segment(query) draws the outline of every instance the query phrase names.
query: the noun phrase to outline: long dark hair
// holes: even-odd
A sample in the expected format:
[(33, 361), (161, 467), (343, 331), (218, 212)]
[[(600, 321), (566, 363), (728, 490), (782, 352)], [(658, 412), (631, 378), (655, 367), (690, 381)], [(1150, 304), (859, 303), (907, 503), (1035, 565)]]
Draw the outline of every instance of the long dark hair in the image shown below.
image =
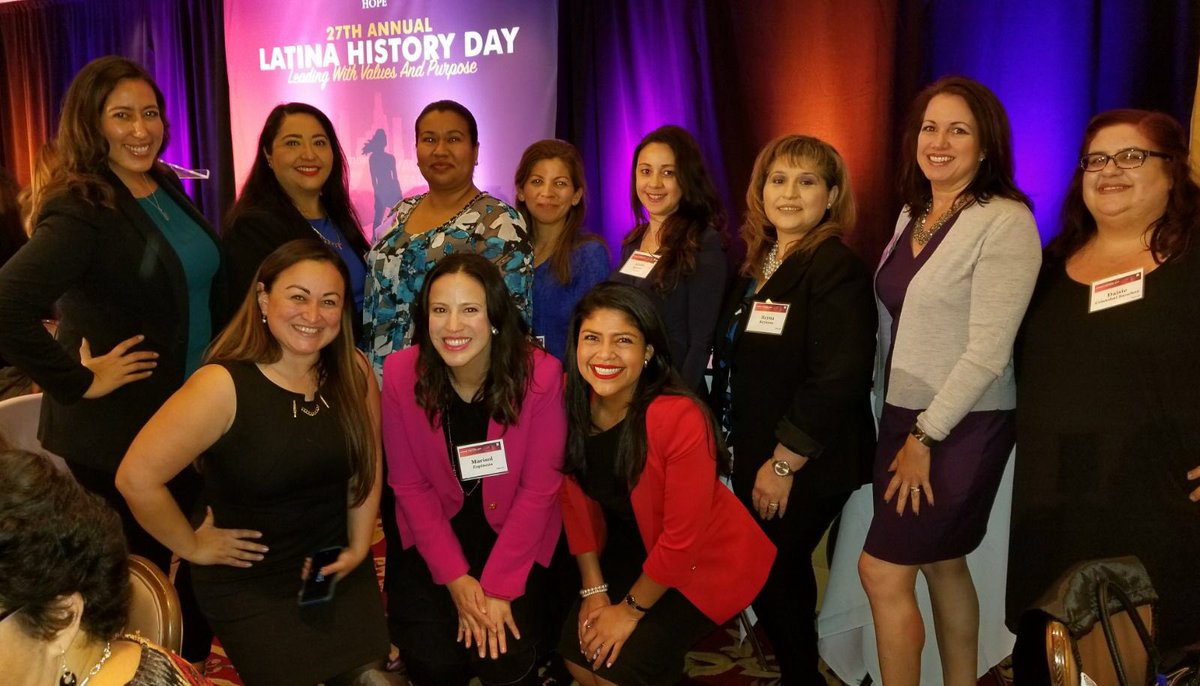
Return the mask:
[(429, 296), (433, 283), (443, 276), (462, 273), (479, 283), (484, 290), (488, 323), (498, 331), (491, 338), (487, 376), (475, 399), (485, 402), (489, 416), (504, 426), (512, 426), (518, 419), (523, 401), (532, 377), (533, 347), (529, 341), (528, 326), (506, 288), (500, 270), (494, 263), (475, 253), (453, 253), (439, 261), (425, 279), (419, 298), (413, 305), (414, 344), (419, 345), (414, 392), (417, 402), (425, 411), (431, 425), (436, 425), (438, 416), (449, 409), (455, 396), (450, 377), (451, 372), (434, 346), (429, 334)]
[(287, 220), (291, 224), (306, 226), (307, 222), (280, 184), (270, 164), (267, 156), (284, 121), (288, 115), (307, 114), (316, 119), (328, 137), (333, 157), (330, 173), (321, 189), (321, 204), (328, 216), (341, 231), (357, 254), (364, 255), (370, 250), (361, 230), (361, 223), (349, 197), (347, 164), (345, 155), (331, 121), (320, 109), (304, 103), (294, 102), (278, 105), (269, 113), (259, 137), (255, 159), (236, 203), (226, 216), (225, 227), (233, 227), (238, 218), (251, 211), (264, 211)]
[(635, 287), (606, 281), (596, 286), (579, 301), (572, 315), (566, 355), (566, 399), (568, 419), (568, 440), (564, 468), (564, 473), (582, 476), (586, 474), (585, 438), (595, 432), (591, 411), (592, 389), (580, 372), (577, 360), (577, 343), (583, 322), (597, 311), (606, 309), (620, 312), (638, 329), (647, 344), (653, 347), (653, 353), (639, 376), (620, 436), (615, 468), (617, 473), (627, 479), (630, 489), (636, 484), (645, 466), (648, 447), (646, 428), (646, 413), (651, 403), (660, 395), (676, 395), (690, 398), (707, 418), (709, 437), (715, 448), (718, 473), (728, 475), (730, 470), (730, 456), (714, 419), (704, 403), (689, 390), (672, 366), (665, 326), (657, 310), (647, 295)]
[(725, 229), (725, 215), (718, 196), (704, 163), (698, 144), (689, 132), (678, 126), (666, 125), (652, 131), (641, 140), (634, 150), (630, 181), (631, 204), (638, 225), (623, 240), (623, 246), (638, 245), (649, 228), (649, 218), (638, 197), (636, 188), (638, 159), (643, 149), (651, 143), (661, 143), (671, 148), (675, 158), (675, 173), (682, 195), (678, 208), (665, 220), (660, 235), (660, 261), (649, 277), (655, 289), (661, 292), (672, 290), (681, 278), (695, 271), (695, 258), (703, 232), (711, 227), (720, 235), (723, 246), (728, 240)]
[(919, 167), (917, 159), (917, 143), (927, 106), (934, 97), (942, 94), (959, 96), (966, 102), (976, 121), (980, 150), (984, 157), (965, 192), (971, 194), (978, 203), (984, 204), (993, 197), (1007, 198), (1021, 203), (1032, 209), (1032, 201), (1017, 187), (1014, 177), (1011, 128), (1003, 105), (991, 90), (979, 82), (960, 76), (946, 76), (926, 87), (915, 98), (905, 123), (900, 156), (899, 189), (902, 201), (915, 213), (920, 211), (932, 198), (931, 184)]
[[(340, 329), (333, 341), (320, 350), (318, 362), (318, 386), (329, 401), (329, 408), (337, 417), (345, 435), (350, 455), (351, 493), (354, 505), (361, 504), (369, 494), (374, 482), (376, 447), (365, 402), (367, 382), (363, 359), (354, 346), (352, 322), (357, 318), (349, 288), (350, 280), (344, 261), (323, 241), (314, 238), (289, 241), (268, 255), (259, 267), (254, 279), (255, 284), (262, 284), (269, 294), (282, 272), (303, 261), (326, 263), (336, 268), (343, 281), (343, 304)], [(282, 358), (281, 345), (261, 320), (257, 285), (249, 289), (233, 318), (211, 345), (206, 357), (207, 362), (249, 362), (269, 364)]]
[[(1104, 112), (1093, 117), (1087, 125), (1079, 155), (1086, 154), (1095, 136), (1104, 128), (1126, 123), (1134, 127), (1153, 144), (1157, 151), (1169, 155), (1170, 159), (1162, 160), (1171, 184), (1165, 213), (1147, 228), (1150, 236), (1147, 242), (1157, 264), (1179, 258), (1191, 248), (1196, 229), (1195, 224), (1200, 207), (1200, 188), (1190, 175), (1187, 141), (1183, 128), (1173, 117), (1161, 112), (1132, 109), (1118, 109)], [(1082, 188), (1085, 172), (1077, 165), (1063, 206), (1061, 231), (1047, 246), (1048, 253), (1060, 259), (1067, 259), (1087, 243), (1097, 230), (1096, 222), (1083, 201)]]
[(154, 93), (163, 127), (162, 142), (157, 154), (166, 149), (169, 138), (169, 125), (162, 92), (148, 72), (136, 62), (120, 56), (104, 56), (91, 61), (80, 70), (68, 88), (63, 104), (56, 136), (50, 144), (52, 152), (44, 160), (51, 164), (45, 184), (36, 189), (31, 198), (30, 216), (35, 223), (46, 200), (61, 193), (70, 193), (98, 207), (114, 207), (114, 188), (103, 174), (109, 169), (108, 160), (110, 145), (101, 128), (101, 119), (105, 102), (120, 81), (128, 79), (146, 82)]
[(518, 164), (514, 177), (517, 194), (516, 208), (525, 220), (530, 244), (535, 243), (539, 229), (536, 221), (529, 212), (526, 201), (520, 197), (522, 187), (532, 173), (533, 167), (542, 160), (559, 159), (567, 169), (573, 186), (580, 191), (580, 199), (566, 214), (563, 228), (549, 258), (556, 279), (562, 284), (568, 284), (571, 279), (571, 256), (574, 249), (590, 241), (603, 242), (598, 236), (580, 231), (586, 212), (585, 176), (582, 159), (577, 149), (570, 143), (556, 139), (544, 139), (531, 144), (524, 152)]

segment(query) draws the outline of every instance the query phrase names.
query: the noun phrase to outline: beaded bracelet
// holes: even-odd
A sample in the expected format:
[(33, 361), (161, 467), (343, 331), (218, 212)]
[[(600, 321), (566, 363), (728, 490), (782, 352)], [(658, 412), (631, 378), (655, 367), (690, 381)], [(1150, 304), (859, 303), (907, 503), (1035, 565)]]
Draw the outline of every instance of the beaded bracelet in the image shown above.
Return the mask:
[(586, 598), (590, 596), (605, 592), (609, 589), (607, 582), (599, 585), (582, 589), (579, 592), (581, 598)]

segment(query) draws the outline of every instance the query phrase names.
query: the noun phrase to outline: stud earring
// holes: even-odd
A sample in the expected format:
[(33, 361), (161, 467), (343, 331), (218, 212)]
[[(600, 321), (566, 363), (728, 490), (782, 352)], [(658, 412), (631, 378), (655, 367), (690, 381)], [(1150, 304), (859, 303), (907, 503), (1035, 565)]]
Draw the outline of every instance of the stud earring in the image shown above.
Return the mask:
[(982, 162), (986, 159), (986, 154), (981, 154), (979, 158), (979, 161)]
[(649, 358), (645, 358), (643, 362), (643, 367), (646, 368), (648, 367)]
[(261, 313), (261, 321), (264, 325), (265, 324), (267, 323), (267, 319), (265, 313)]
[(490, 330), (493, 336), (498, 335), (499, 331), (497, 327), (493, 326), (492, 326)]
[(827, 204), (827, 210), (830, 210), (832, 206), (832, 202), (831, 202)]

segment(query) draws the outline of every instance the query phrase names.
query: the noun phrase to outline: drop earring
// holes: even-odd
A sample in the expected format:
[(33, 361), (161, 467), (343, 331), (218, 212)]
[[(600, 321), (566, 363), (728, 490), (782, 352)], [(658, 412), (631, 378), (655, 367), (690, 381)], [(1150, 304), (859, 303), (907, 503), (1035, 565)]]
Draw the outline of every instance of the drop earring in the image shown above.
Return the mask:
[(65, 650), (60, 654), (61, 670), (61, 674), (59, 680), (59, 686), (76, 686), (77, 682), (77, 676), (68, 668), (65, 657)]
[(267, 319), (265, 313), (261, 313), (261, 321), (264, 325), (265, 324), (267, 323)]

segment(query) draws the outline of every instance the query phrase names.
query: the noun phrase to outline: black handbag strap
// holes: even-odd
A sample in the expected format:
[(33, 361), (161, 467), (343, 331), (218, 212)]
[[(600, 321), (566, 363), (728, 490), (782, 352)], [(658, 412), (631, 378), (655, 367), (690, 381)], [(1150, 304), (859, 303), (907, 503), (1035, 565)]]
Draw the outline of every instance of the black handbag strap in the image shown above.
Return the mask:
[(1161, 661), (1149, 631), (1127, 593), (1119, 586), (1107, 578), (1099, 580), (1096, 590), (1097, 605), (1099, 617), (1120, 686), (1133, 686), (1126, 673), (1116, 635), (1112, 625), (1112, 611), (1109, 605), (1110, 597), (1116, 599), (1131, 621), (1147, 653), (1151, 673), (1157, 676), (1160, 672)]

